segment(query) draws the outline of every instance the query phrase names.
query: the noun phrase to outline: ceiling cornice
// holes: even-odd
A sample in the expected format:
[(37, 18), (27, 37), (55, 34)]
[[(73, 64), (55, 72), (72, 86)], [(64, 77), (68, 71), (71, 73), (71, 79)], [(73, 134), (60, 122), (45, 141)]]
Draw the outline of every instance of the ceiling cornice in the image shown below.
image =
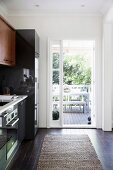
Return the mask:
[(99, 13), (88, 13), (82, 12), (84, 13), (79, 13), (72, 11), (74, 12), (69, 12), (53, 11), (47, 11), (49, 10), (45, 11), (41, 11), (27, 10), (17, 10), (19, 11), (15, 10), (11, 11), (7, 9), (5, 5), (4, 6), (3, 2), (0, 2), (0, 11), (2, 11), (2, 12), (5, 16), (9, 17), (13, 16), (11, 17), (17, 16), (15, 17), (22, 16), (36, 16), (34, 17), (39, 16), (71, 16), (75, 17), (73, 16), (88, 17), (101, 17), (104, 15), (100, 12), (101, 13), (97, 12)]
[(46, 11), (48, 12), (44, 11), (46, 12), (41, 12), (40, 10), (40, 12), (29, 10), (25, 10), (27, 11), (8, 11), (8, 16), (84, 16), (82, 17), (86, 16), (89, 17), (87, 16), (92, 16), (90, 17), (95, 16), (102, 17), (102, 14), (100, 13), (84, 13), (70, 12), (57, 12), (59, 11), (52, 12)]

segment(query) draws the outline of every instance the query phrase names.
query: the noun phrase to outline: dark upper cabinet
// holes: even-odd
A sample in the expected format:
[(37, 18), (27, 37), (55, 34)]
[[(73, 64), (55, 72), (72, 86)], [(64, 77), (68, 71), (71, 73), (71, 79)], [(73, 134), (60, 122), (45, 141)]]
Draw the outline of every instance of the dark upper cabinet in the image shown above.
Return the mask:
[(16, 65), (17, 67), (26, 68), (30, 69), (33, 68), (34, 64), (34, 55), (35, 55), (34, 51), (31, 47), (25, 40), (26, 39), (24, 39), (19, 35), (21, 34), (16, 33)]
[(0, 19), (0, 64), (5, 65), (11, 66), (15, 66), (15, 34), (16, 34), (15, 30), (8, 25), (1, 17)]
[(29, 48), (30, 46), (33, 50), (34, 51), (37, 53), (39, 53), (39, 37), (37, 33), (34, 29), (23, 29), (21, 30), (17, 30), (18, 36), (19, 34), (21, 38), (23, 38), (26, 43), (29, 44)]
[(25, 29), (23, 30), (17, 30), (16, 33), (16, 52), (17, 62), (17, 66), (24, 67), (22, 68), (27, 68), (29, 69), (34, 68), (35, 58), (36, 53), (39, 53), (39, 39), (38, 35), (34, 29)]

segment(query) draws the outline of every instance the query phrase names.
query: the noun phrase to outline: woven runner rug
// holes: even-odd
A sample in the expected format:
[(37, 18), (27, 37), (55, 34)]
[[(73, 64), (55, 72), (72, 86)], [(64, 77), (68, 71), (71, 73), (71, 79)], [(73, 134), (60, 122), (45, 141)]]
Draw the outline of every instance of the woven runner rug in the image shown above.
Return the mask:
[(38, 163), (37, 169), (40, 170), (103, 170), (100, 160), (99, 160), (95, 151), (88, 136), (89, 135), (65, 135), (59, 136), (51, 135), (47, 135), (44, 140), (41, 151), (40, 157)]

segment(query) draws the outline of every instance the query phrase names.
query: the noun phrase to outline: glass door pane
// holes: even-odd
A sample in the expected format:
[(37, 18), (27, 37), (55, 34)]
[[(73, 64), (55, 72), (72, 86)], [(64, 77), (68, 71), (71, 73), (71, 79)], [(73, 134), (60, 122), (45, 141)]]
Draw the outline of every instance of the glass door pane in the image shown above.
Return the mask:
[(51, 45), (51, 49), (52, 65), (52, 117), (53, 123), (54, 125), (55, 121), (59, 121), (60, 117), (60, 107), (61, 109), (60, 102), (60, 41), (54, 41), (50, 44), (53, 44)]

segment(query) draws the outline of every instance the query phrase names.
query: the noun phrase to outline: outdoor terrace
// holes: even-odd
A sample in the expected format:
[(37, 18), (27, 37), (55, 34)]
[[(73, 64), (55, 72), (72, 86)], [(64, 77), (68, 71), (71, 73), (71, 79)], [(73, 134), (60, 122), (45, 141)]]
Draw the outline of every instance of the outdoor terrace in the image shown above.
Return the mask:
[[(69, 124), (89, 124), (88, 117), (91, 117), (91, 86), (89, 85), (64, 85), (63, 88), (63, 103), (62, 101), (63, 109), (63, 119), (64, 125), (66, 124), (70, 125)], [(60, 111), (60, 99), (59, 86), (57, 85), (53, 85), (53, 110), (57, 110)]]

